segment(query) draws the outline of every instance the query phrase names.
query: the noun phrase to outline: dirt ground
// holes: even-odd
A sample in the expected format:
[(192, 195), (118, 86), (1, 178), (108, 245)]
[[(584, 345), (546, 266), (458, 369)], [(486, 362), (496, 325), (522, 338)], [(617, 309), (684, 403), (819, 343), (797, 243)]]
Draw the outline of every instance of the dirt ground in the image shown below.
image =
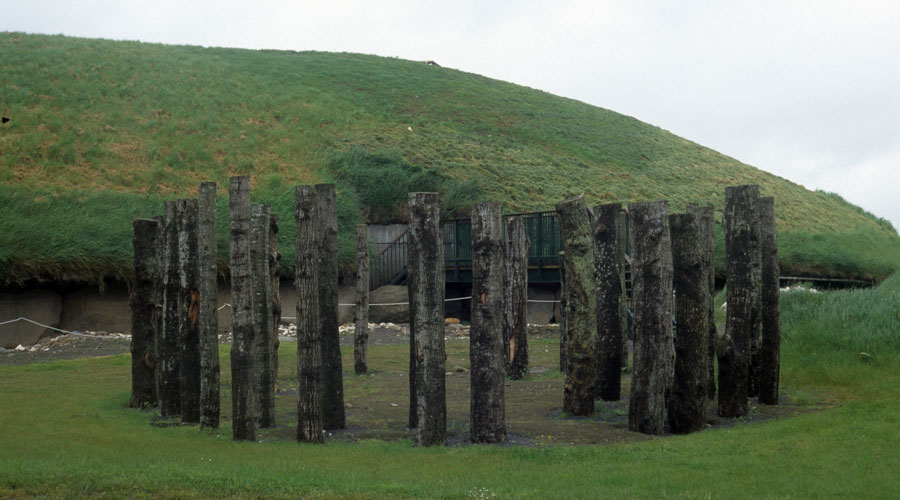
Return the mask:
[[(0, 353), (0, 365), (20, 365), (43, 362), (116, 355), (130, 352), (130, 335), (102, 332), (85, 332), (80, 335), (59, 335), (55, 337), (47, 337), (40, 339), (37, 346), (32, 346), (24, 350), (6, 350)], [(390, 328), (374, 325), (370, 335), (370, 345), (382, 345), (408, 342), (408, 331), (396, 328), (400, 325), (390, 325)], [(341, 334), (341, 345), (353, 345), (352, 329), (349, 333)], [(282, 328), (282, 339), (288, 341), (293, 340), (285, 337), (296, 333), (287, 328)], [(221, 335), (220, 342), (225, 343), (230, 341), (229, 335)], [(109, 338), (113, 336), (120, 338)]]
[(44, 362), (114, 355), (130, 352), (130, 337), (116, 338), (106, 338), (105, 333), (89, 334), (85, 336), (71, 335), (62, 335), (51, 338), (43, 338), (39, 340), (40, 347), (33, 351), (29, 350), (20, 351), (12, 350), (0, 354), (0, 365), (20, 365)]
[[(503, 445), (548, 446), (563, 444), (596, 444), (640, 441), (655, 438), (627, 430), (630, 375), (623, 374), (622, 400), (612, 402), (597, 401), (593, 417), (570, 417), (562, 411), (563, 377), (559, 370), (558, 328), (554, 325), (529, 325), (529, 374), (522, 380), (506, 380), (506, 418), (509, 440)], [(404, 325), (381, 324), (370, 327), (369, 372), (363, 376), (353, 374), (352, 349), (344, 349), (344, 399), (348, 425), (346, 429), (328, 432), (327, 441), (350, 442), (367, 439), (391, 440), (414, 439), (414, 430), (408, 429), (408, 331)], [(452, 324), (445, 331), (447, 357), (446, 374), (448, 440), (450, 446), (469, 446), (469, 389), (468, 328)], [(129, 340), (125, 338), (101, 338), (67, 335), (48, 341), (35, 351), (14, 351), (0, 354), (0, 365), (15, 365), (129, 353)], [(296, 367), (296, 346), (288, 329), (283, 329), (276, 399), (276, 427), (258, 431), (257, 440), (295, 440), (297, 394)], [(737, 420), (717, 418), (714, 400), (710, 402), (707, 429), (753, 424), (776, 418), (783, 418), (822, 409), (823, 405), (799, 405), (783, 390), (781, 406), (767, 406), (751, 401), (749, 417)], [(222, 418), (226, 423), (230, 417), (230, 367), (226, 356), (222, 356)], [(341, 343), (345, 346), (352, 346), (353, 330), (342, 326)], [(147, 420), (156, 421), (151, 412)], [(227, 343), (227, 335), (220, 339)]]

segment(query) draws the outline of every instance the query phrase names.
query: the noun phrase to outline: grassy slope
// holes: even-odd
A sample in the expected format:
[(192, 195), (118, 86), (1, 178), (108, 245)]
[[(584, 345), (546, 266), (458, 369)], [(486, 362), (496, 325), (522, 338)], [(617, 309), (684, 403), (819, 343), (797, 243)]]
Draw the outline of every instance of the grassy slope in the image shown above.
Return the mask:
[[(894, 276), (878, 288), (822, 294), (794, 293), (783, 295), (782, 385), (811, 404), (825, 403), (833, 408), (780, 420), (701, 432), (691, 435), (598, 446), (414, 448), (408, 440), (302, 445), (290, 442), (233, 443), (227, 421), (219, 431), (201, 432), (195, 427), (158, 428), (148, 425), (149, 415), (124, 408), (128, 395), (130, 357), (126, 356), (0, 368), (0, 479), (0, 497), (31, 496), (113, 498), (206, 497), (431, 498), (892, 498), (900, 488), (900, 436), (900, 342), (896, 339), (900, 317), (900, 276)], [(404, 364), (401, 346), (372, 346), (373, 368), (389, 371)], [(372, 403), (363, 390), (352, 397)], [(360, 389), (358, 376), (346, 383)], [(382, 358), (385, 351), (394, 352), (394, 359)]]
[[(409, 61), (351, 54), (301, 53), (173, 46), (0, 33), (1, 108), (12, 120), (0, 130), (0, 196), (16, 198), (16, 203), (0, 205), (0, 275), (4, 280), (59, 275), (95, 280), (102, 275), (127, 275), (131, 217), (159, 214), (162, 198), (193, 196), (199, 181), (217, 180), (224, 196), (228, 175), (251, 174), (256, 199), (277, 204), (275, 212), (290, 218), (290, 185), (334, 180), (325, 165), (336, 155), (354, 148), (398, 153), (404, 161), (454, 180), (475, 182), (485, 197), (504, 202), (507, 211), (547, 209), (567, 195), (584, 191), (591, 203), (667, 198), (676, 211), (692, 200), (722, 206), (725, 185), (759, 182), (764, 195), (776, 196), (783, 269), (789, 273), (882, 278), (900, 266), (900, 239), (887, 224), (832, 196), (808, 190), (632, 118), (539, 91), (462, 72)], [(339, 182), (339, 194), (345, 199), (342, 233), (361, 216), (356, 188)], [(60, 232), (35, 230), (35, 213), (59, 219)], [(291, 263), (292, 230), (283, 232), (287, 263)], [(78, 235), (104, 234), (103, 242), (78, 241)], [(90, 224), (76, 216), (82, 212), (98, 213)], [(104, 200), (112, 200), (118, 209), (107, 212)], [(73, 210), (79, 203), (98, 205)]]

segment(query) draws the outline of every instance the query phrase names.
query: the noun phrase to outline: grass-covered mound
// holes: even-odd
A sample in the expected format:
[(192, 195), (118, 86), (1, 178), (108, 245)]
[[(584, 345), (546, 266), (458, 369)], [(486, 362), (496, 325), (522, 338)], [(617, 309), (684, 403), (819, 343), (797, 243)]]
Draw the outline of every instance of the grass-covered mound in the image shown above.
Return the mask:
[[(507, 405), (511, 419), (529, 393), (518, 389), (552, 384), (559, 398), (546, 407), (557, 428), (531, 445), (415, 448), (403, 425), (407, 415), (404, 391), (385, 392), (385, 380), (405, 384), (408, 354), (401, 345), (373, 345), (370, 350), (371, 376), (344, 375), (350, 433), (359, 433), (360, 420), (369, 412), (386, 415), (383, 425), (397, 428), (395, 440), (371, 439), (353, 442), (330, 436), (324, 446), (291, 443), (294, 404), (284, 401), (274, 430), (263, 433), (263, 443), (232, 442), (229, 420), (216, 432), (192, 426), (162, 427), (151, 426), (152, 414), (125, 408), (129, 396), (130, 356), (0, 367), (0, 497), (183, 498), (543, 498), (893, 498), (900, 489), (900, 434), (900, 345), (897, 335), (900, 318), (900, 276), (894, 276), (876, 288), (826, 293), (792, 292), (783, 295), (782, 394), (806, 408), (796, 416), (708, 430), (686, 436), (651, 438), (615, 428), (611, 445), (569, 446), (555, 435), (561, 425), (573, 432), (598, 432), (609, 425), (562, 415), (562, 375), (553, 369), (508, 382)], [(451, 433), (465, 434), (468, 394), (450, 384)], [(282, 343), (282, 390), (296, 386), (294, 343)], [(546, 338), (530, 344), (536, 363), (555, 367), (558, 345)], [(449, 341), (450, 356), (465, 359), (465, 341)], [(223, 346), (223, 396), (228, 396), (227, 346)], [(345, 367), (351, 366), (352, 348), (344, 348)], [(295, 391), (279, 397), (296, 402)], [(231, 413), (226, 399), (222, 415)], [(456, 373), (448, 378), (469, 377)], [(515, 421), (520, 428), (530, 423)]]
[(371, 222), (402, 219), (406, 191), (430, 189), (445, 193), (445, 211), (463, 213), (470, 203), (484, 198), (503, 202), (507, 211), (546, 210), (568, 195), (584, 192), (590, 203), (668, 199), (676, 211), (689, 202), (714, 203), (721, 212), (726, 185), (759, 183), (763, 194), (775, 196), (783, 270), (788, 274), (881, 279), (900, 266), (900, 239), (890, 225), (833, 195), (811, 191), (635, 119), (614, 112), (509, 83), (411, 61), (363, 55), (209, 48), (0, 33), (0, 112), (11, 120), (0, 128), (0, 281), (65, 278), (92, 281), (129, 274), (131, 218), (160, 214), (163, 199), (194, 196), (199, 181), (216, 180), (224, 197), (229, 175), (251, 174), (255, 200), (272, 203), (283, 221), (284, 264), (292, 265), (291, 185), (336, 181), (340, 200), (344, 263), (352, 266), (352, 225), (365, 219)]

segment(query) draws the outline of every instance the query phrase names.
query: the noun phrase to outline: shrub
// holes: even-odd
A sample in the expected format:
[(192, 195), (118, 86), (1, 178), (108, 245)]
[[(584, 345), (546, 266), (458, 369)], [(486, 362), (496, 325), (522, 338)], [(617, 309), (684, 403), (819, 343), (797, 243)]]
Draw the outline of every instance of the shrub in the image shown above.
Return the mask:
[(449, 215), (465, 212), (471, 204), (483, 199), (483, 192), (474, 180), (462, 181), (446, 177), (440, 174), (406, 162), (397, 152), (389, 151), (369, 152), (361, 148), (355, 148), (345, 152), (335, 152), (327, 162), (327, 167), (340, 191), (345, 192), (351, 190), (355, 192), (365, 219), (371, 222), (405, 222), (407, 200), (409, 192), (442, 192), (442, 212)]

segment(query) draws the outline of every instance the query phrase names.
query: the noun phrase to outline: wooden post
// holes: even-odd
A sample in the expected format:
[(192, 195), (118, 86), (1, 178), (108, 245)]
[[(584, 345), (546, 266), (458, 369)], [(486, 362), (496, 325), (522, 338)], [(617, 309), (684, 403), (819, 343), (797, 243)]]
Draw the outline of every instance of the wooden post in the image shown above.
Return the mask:
[(256, 428), (256, 394), (254, 393), (256, 372), (254, 351), (255, 343), (255, 331), (252, 306), (252, 273), (250, 249), (250, 223), (249, 176), (237, 176), (230, 179), (229, 193), (230, 215), (230, 250), (232, 343), (231, 354), (233, 439), (254, 441)]
[(270, 225), (269, 230), (269, 265), (271, 300), (272, 331), (271, 338), (273, 358), (272, 359), (272, 371), (273, 390), (277, 391), (277, 381), (279, 366), (279, 359), (278, 350), (280, 345), (279, 336), (279, 327), (281, 323), (282, 310), (280, 290), (281, 264), (281, 255), (278, 240), (279, 226), (278, 215), (270, 213), (269, 216)]
[(199, 336), (201, 379), (200, 403), (201, 411), (201, 427), (218, 428), (220, 417), (220, 375), (217, 312), (217, 249), (216, 226), (216, 182), (203, 182), (199, 187), (198, 220), (198, 250), (199, 288), (200, 299), (199, 306)]
[(618, 277), (620, 285), (619, 310), (620, 325), (622, 345), (622, 357), (621, 361), (623, 370), (628, 367), (628, 357), (629, 353), (628, 344), (628, 302), (626, 278), (626, 241), (628, 236), (626, 231), (627, 225), (627, 215), (624, 209), (619, 213), (618, 223), (616, 229), (618, 272)]
[[(418, 426), (417, 394), (416, 383), (417, 378), (418, 346), (415, 322), (416, 316), (412, 307), (414, 300), (414, 290), (412, 285), (412, 281), (408, 278), (408, 284), (407, 288), (410, 317), (409, 323), (410, 339), (408, 380), (409, 390), (408, 425), (412, 430)], [(408, 245), (408, 262), (411, 262), (411, 256)], [(408, 276), (409, 276), (411, 268), (408, 268)]]
[(330, 431), (345, 428), (345, 415), (342, 379), (342, 365), (338, 324), (338, 276), (337, 219), (335, 186), (331, 184), (316, 184), (319, 245), (318, 283), (320, 292), (319, 303), (320, 313), (323, 393), (323, 426)]
[(417, 414), (416, 441), (419, 446), (441, 445), (446, 443), (445, 353), (443, 319), (445, 291), (443, 248), (440, 220), (438, 193), (410, 193), (408, 209), (409, 219), (409, 284), (411, 299), (410, 307), (411, 323), (415, 329), (415, 336), (410, 338), (416, 362), (410, 369), (415, 371), (416, 409)]
[(506, 224), (508, 240), (504, 243), (504, 291), (503, 346), (507, 375), (514, 380), (519, 380), (527, 373), (528, 365), (527, 321), (526, 317), (527, 295), (527, 271), (530, 242), (527, 236), (522, 218), (517, 216), (508, 218)]
[(707, 270), (704, 266), (706, 243), (703, 239), (699, 215), (695, 213), (669, 215), (674, 279), (676, 328), (675, 343), (675, 368), (671, 403), (668, 409), (668, 418), (671, 433), (682, 434), (703, 430), (706, 420), (706, 409), (708, 374), (708, 291)]
[(160, 223), (151, 219), (134, 219), (133, 224), (133, 256), (134, 284), (131, 290), (130, 299), (132, 326), (132, 336), (131, 341), (132, 391), (128, 406), (132, 408), (140, 408), (156, 406), (158, 402), (158, 389), (155, 371), (157, 359), (156, 344), (159, 335), (161, 296), (160, 284), (159, 251)]
[(620, 202), (595, 207), (594, 212), (596, 219), (593, 227), (594, 255), (596, 275), (596, 301), (597, 305), (596, 326), (598, 334), (597, 348), (595, 355), (598, 365), (597, 396), (606, 401), (615, 401), (620, 399), (622, 358), (623, 354), (622, 323), (620, 304), (622, 293), (619, 268), (619, 250), (620, 246), (618, 241), (620, 217), (622, 209)]
[(177, 201), (165, 201), (164, 206), (164, 225), (162, 242), (164, 246), (163, 263), (163, 315), (158, 346), (158, 369), (160, 412), (163, 417), (179, 415), (181, 411), (180, 371), (179, 314), (179, 293), (180, 287), (178, 273), (179, 264), (178, 235), (179, 208)]
[(707, 283), (708, 293), (707, 316), (708, 333), (707, 344), (707, 367), (708, 371), (707, 384), (707, 397), (711, 400), (715, 398), (716, 394), (715, 363), (715, 348), (717, 340), (717, 330), (715, 320), (715, 266), (714, 207), (710, 205), (702, 207), (695, 203), (687, 204), (687, 213), (694, 213), (699, 217), (701, 242), (703, 258), (702, 260), (703, 272)]
[(759, 398), (760, 404), (777, 405), (778, 401), (780, 370), (780, 347), (781, 331), (780, 327), (779, 282), (780, 268), (779, 270), (774, 204), (774, 197), (760, 198), (760, 233), (761, 261), (762, 339), (759, 361), (760, 371)]
[(505, 415), (503, 327), (504, 296), (503, 281), (503, 234), (501, 208), (500, 203), (476, 203), (472, 209), (472, 242), (473, 246), (472, 267), (472, 306), (470, 336), (470, 429), (472, 443), (493, 443), (506, 441)]
[(590, 219), (583, 195), (575, 197), (556, 204), (562, 242), (565, 254), (566, 324), (565, 336), (567, 360), (566, 364), (563, 408), (567, 414), (579, 416), (589, 416), (594, 414), (594, 392), (597, 365), (595, 357), (597, 330), (596, 326), (595, 269)]
[(671, 379), (669, 374), (674, 352), (672, 333), (672, 289), (673, 269), (670, 238), (667, 222), (667, 201), (659, 201), (630, 204), (632, 241), (632, 286), (634, 317), (633, 329), (634, 343), (633, 373), (629, 406), (629, 430), (650, 434), (663, 434), (665, 426), (666, 394)]
[(198, 228), (198, 199), (186, 199), (177, 201), (183, 206), (179, 228), (179, 239), (180, 319), (181, 353), (180, 373), (181, 411), (182, 423), (200, 423), (200, 403), (201, 381), (199, 335), (199, 285), (197, 232)]
[(568, 353), (566, 343), (567, 334), (566, 319), (566, 285), (565, 252), (561, 250), (558, 254), (558, 265), (560, 281), (560, 303), (559, 308), (560, 312), (559, 323), (559, 359), (560, 371), (565, 375), (567, 369)]
[(367, 374), (367, 362), (366, 355), (367, 351), (368, 335), (369, 275), (369, 256), (367, 232), (367, 224), (356, 225), (357, 274), (356, 285), (356, 301), (354, 347), (354, 369), (356, 374)]
[(751, 275), (750, 273), (752, 299), (750, 345), (750, 351), (748, 365), (748, 397), (757, 397), (759, 393), (759, 383), (760, 371), (759, 358), (762, 336), (761, 258), (760, 249), (760, 231), (759, 210), (760, 198), (758, 194), (750, 200), (753, 206), (754, 216), (750, 219), (751, 237), (752, 246), (751, 251)]
[(251, 278), (253, 291), (252, 300), (253, 319), (255, 331), (254, 351), (256, 372), (257, 428), (267, 428), (274, 425), (274, 378), (273, 374), (274, 356), (274, 343), (273, 338), (274, 330), (272, 309), (271, 276), (269, 265), (271, 254), (269, 247), (270, 235), (270, 209), (268, 205), (253, 204), (251, 208), (250, 250), (251, 266)]
[(718, 365), (718, 413), (720, 417), (735, 418), (746, 416), (748, 412), (748, 375), (753, 317), (752, 263), (754, 252), (758, 254), (758, 247), (753, 235), (753, 219), (758, 220), (755, 201), (759, 196), (759, 188), (756, 184), (726, 187), (724, 222), (727, 266), (726, 270), (727, 288), (726, 331), (724, 337), (717, 347)]
[(321, 365), (322, 361), (319, 317), (318, 254), (318, 226), (316, 210), (316, 190), (311, 186), (296, 186), (294, 191), (295, 197), (296, 245), (295, 250), (295, 284), (297, 291), (296, 318), (298, 345), (298, 372), (299, 384), (297, 440), (303, 442), (324, 443), (322, 404), (322, 394), (323, 390)]

